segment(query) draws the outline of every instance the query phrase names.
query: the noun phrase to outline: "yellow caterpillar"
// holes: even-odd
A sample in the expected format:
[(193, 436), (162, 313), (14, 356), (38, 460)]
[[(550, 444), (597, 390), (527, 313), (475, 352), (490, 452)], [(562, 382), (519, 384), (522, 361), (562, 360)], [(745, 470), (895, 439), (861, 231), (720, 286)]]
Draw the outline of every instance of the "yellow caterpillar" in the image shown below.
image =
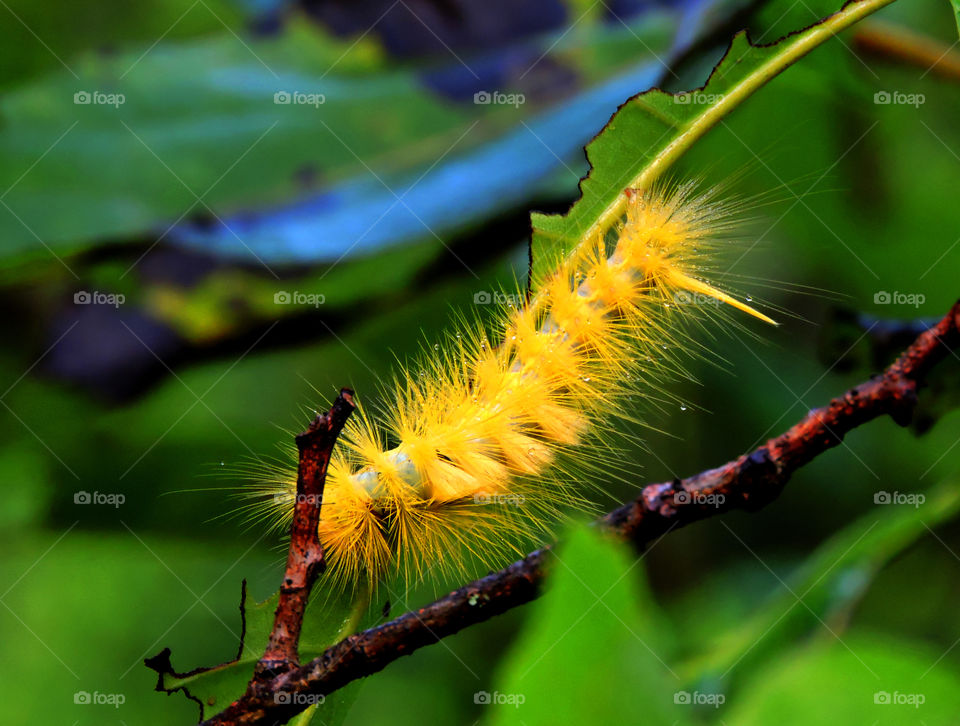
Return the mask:
[[(727, 304), (769, 323), (774, 321), (704, 279), (732, 222), (730, 206), (718, 200), (715, 192), (697, 192), (695, 184), (641, 191), (627, 190), (627, 216), (607, 235), (588, 240), (553, 265), (527, 306), (501, 309), (495, 329), (503, 331), (497, 340), (482, 324), (466, 325), (423, 359), (413, 371), (403, 370), (393, 386), (394, 398), (375, 419), (361, 410), (346, 426), (329, 468), (319, 529), (332, 578), (338, 586), (373, 585), (396, 571), (414, 580), (429, 570), (458, 572), (471, 552), (487, 564), (514, 553), (518, 536), (542, 536), (564, 507), (588, 505), (576, 485), (584, 464), (595, 460), (590, 450), (609, 417), (626, 414), (624, 396), (639, 386), (653, 388), (665, 370), (684, 321), (678, 317)], [(289, 523), (295, 491), (295, 473), (270, 477), (271, 517)], [(714, 306), (682, 304), (695, 299), (713, 301)]]

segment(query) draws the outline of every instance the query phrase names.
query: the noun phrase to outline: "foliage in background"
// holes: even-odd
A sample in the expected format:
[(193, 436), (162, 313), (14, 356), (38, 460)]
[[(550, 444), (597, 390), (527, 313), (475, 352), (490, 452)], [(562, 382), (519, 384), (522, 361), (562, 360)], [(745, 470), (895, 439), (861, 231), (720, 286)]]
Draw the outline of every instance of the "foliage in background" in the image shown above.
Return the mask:
[[(50, 683), (44, 698), (24, 691), (7, 700), (6, 713), (12, 722), (191, 723), (197, 705), (150, 692), (154, 678), (139, 662), (168, 642), (185, 663), (216, 662), (237, 649), (237, 581), (251, 578), (251, 593), (258, 600), (275, 589), (283, 554), (261, 534), (215, 518), (230, 505), (219, 490), (206, 494), (170, 494), (175, 490), (230, 486), (203, 473), (269, 450), (277, 427), (298, 428), (305, 404), (320, 406), (342, 384), (373, 391), (376, 376), (420, 344), (412, 331), (442, 329), (450, 307), (471, 311), (476, 291), (491, 290), (524, 271), (522, 231), (506, 236), (491, 259), (482, 253), (467, 262), (475, 278), (434, 238), (341, 266), (280, 269), (280, 283), (260, 266), (210, 265), (210, 274), (157, 276), (175, 249), (163, 243), (124, 279), (119, 278), (152, 241), (152, 226), (127, 226), (147, 240), (103, 236), (134, 217), (153, 220), (161, 232), (195, 199), (121, 126), (128, 138), (119, 147), (99, 140), (93, 166), (110, 177), (117, 150), (139, 153), (135, 172), (150, 176), (165, 215), (145, 214), (90, 184), (88, 202), (74, 205), (95, 235), (74, 237), (71, 248), (99, 247), (98, 254), (65, 257), (79, 283), (4, 208), (4, 340), (18, 342), (1, 351), (0, 470), (4, 476), (1, 642), (19, 656), (0, 665), (0, 680)], [(891, 723), (936, 723), (941, 704), (956, 707), (957, 650), (943, 653), (960, 635), (955, 617), (960, 533), (954, 523), (938, 523), (929, 501), (916, 512), (900, 511), (909, 537), (876, 538), (880, 524), (842, 561), (837, 549), (816, 553), (805, 570), (797, 570), (822, 542), (858, 517), (867, 517), (856, 536), (889, 510), (873, 502), (877, 491), (921, 492), (956, 471), (955, 411), (924, 438), (912, 440), (886, 421), (852, 435), (848, 442), (795, 479), (782, 499), (761, 514), (726, 517), (670, 536), (653, 548), (634, 572), (646, 571), (674, 636), (677, 673), (699, 655), (707, 634), (777, 619), (787, 629), (764, 637), (744, 661), (741, 682), (721, 711), (689, 709), (676, 717), (729, 723), (808, 723), (831, 712), (859, 721), (874, 690), (928, 695), (924, 708), (869, 711)], [(680, 174), (707, 172), (709, 182), (749, 168), (736, 190), (748, 194), (773, 190), (785, 201), (758, 211), (751, 233), (759, 243), (735, 272), (824, 288), (843, 297), (843, 305), (886, 317), (938, 315), (954, 300), (960, 211), (952, 196), (960, 170), (957, 85), (895, 64), (864, 62), (842, 41), (819, 50), (751, 100), (680, 162)], [(819, 296), (768, 291), (758, 279), (744, 285), (754, 295), (784, 305), (803, 319), (791, 319), (762, 346), (732, 338), (717, 342), (728, 369), (695, 369), (705, 386), (678, 384), (675, 394), (692, 405), (657, 416), (656, 427), (680, 438), (643, 430), (649, 450), (631, 453), (644, 467), (635, 482), (685, 475), (729, 459), (866, 374), (838, 366), (826, 373), (844, 349), (818, 356), (819, 329), (833, 303)], [(416, 654), (362, 688), (346, 723), (469, 723), (535, 717), (531, 698), (519, 710), (474, 703), (476, 692), (517, 689), (514, 639), (548, 638), (531, 625), (534, 611), (514, 613)], [(65, 335), (74, 360), (107, 346), (114, 329), (134, 351), (144, 347), (119, 325), (142, 319), (182, 328), (187, 341), (207, 341), (201, 358), (194, 343), (173, 349), (178, 357), (155, 347), (177, 373), (161, 368), (153, 385), (118, 405), (63, 383), (57, 348), (23, 379), (21, 376), (70, 327), (74, 289), (124, 291), (131, 297), (101, 328), (84, 324)], [(39, 112), (43, 97), (28, 95), (65, 71), (26, 30), (3, 49), (26, 69), (5, 82), (3, 140), (12, 103)], [(153, 50), (165, 60), (213, 49), (267, 73), (241, 46), (224, 43), (224, 26), (199, 6)], [(76, 39), (72, 47), (60, 35), (40, 34), (69, 65), (122, 32), (121, 54), (136, 57), (188, 7), (166, 9), (141, 26)], [(221, 217), (304, 190), (287, 175), (258, 179), (262, 166), (249, 157), (224, 179), (224, 190), (241, 191), (235, 209), (214, 195), (208, 200)], [(269, 312), (278, 289), (326, 291), (329, 306), (305, 317), (311, 335), (254, 343), (286, 310)], [(950, 44), (957, 38), (947, 3), (900, 1), (882, 14)], [(21, 197), (37, 219), (53, 226), (71, 223), (49, 200), (30, 200), (56, 165), (56, 148), (3, 199), (22, 217)], [(764, 42), (816, 20), (812, 3), (773, 3), (751, 21), (752, 38)], [(621, 556), (578, 534), (569, 557), (603, 557), (581, 577), (598, 595)], [(212, 169), (197, 170), (191, 156), (171, 166), (200, 195), (235, 159), (208, 149)], [(608, 65), (599, 62), (581, 94), (605, 77), (603, 68), (642, 63), (648, 52), (614, 21), (622, 40)], [(172, 128), (150, 127), (149, 144), (181, 129), (201, 128), (190, 107), (166, 116), (160, 100), (144, 99)], [(708, 48), (664, 85), (691, 89), (703, 79), (722, 48)], [(347, 60), (376, 80), (380, 65), (395, 65), (383, 78), (416, 77), (382, 57), (375, 41)], [(582, 170), (582, 154), (564, 160), (541, 198), (556, 200)], [(10, 157), (2, 190), (12, 184), (57, 137), (36, 133), (34, 154)], [(627, 632), (600, 603), (567, 637), (595, 625), (600, 638)], [(809, 604), (880, 678), (873, 678), (782, 584), (806, 599), (807, 586), (823, 576)], [(448, 144), (435, 144), (419, 159), (428, 165), (474, 120), (472, 105), (455, 106)], [(122, 492), (127, 502), (118, 509), (73, 504), (76, 491)], [(122, 708), (76, 706), (78, 690), (126, 694)], [(344, 179), (363, 168), (328, 137), (309, 153), (339, 158)], [(610, 595), (654, 613), (651, 599), (629, 576)], [(387, 592), (393, 614), (436, 594), (429, 589)], [(649, 673), (651, 654), (631, 639), (624, 655), (630, 672)], [(926, 300), (917, 307), (874, 302), (879, 291), (922, 293)], [(881, 90), (925, 95), (921, 106), (874, 104)], [(576, 603), (590, 594), (568, 573), (559, 570), (556, 586), (576, 591)], [(535, 607), (553, 608), (547, 624), (562, 627), (565, 614), (552, 595)], [(496, 135), (517, 121), (508, 114), (481, 120)], [(402, 119), (410, 107), (383, 102), (381, 117)], [(551, 675), (560, 671), (550, 658), (566, 651), (562, 639), (541, 666)], [(303, 42), (304, 24), (273, 44)], [(396, 169), (378, 156), (369, 164), (382, 176)], [(633, 489), (610, 481), (613, 498), (626, 498)], [(303, 149), (278, 149), (278, 159), (298, 159)], [(648, 624), (620, 615), (642, 638)], [(238, 32), (235, 17), (208, 2)], [(458, 235), (442, 235), (461, 257)]]

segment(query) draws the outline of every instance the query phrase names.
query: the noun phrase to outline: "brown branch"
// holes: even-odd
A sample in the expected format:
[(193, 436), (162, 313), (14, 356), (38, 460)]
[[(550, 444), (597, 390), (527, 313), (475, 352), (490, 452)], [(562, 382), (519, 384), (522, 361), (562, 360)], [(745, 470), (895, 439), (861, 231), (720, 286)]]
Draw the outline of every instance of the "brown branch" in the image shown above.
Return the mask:
[(929, 71), (946, 79), (956, 81), (960, 80), (960, 54), (952, 50), (953, 46), (928, 35), (914, 31), (901, 25), (877, 20), (871, 20), (859, 24), (853, 35), (854, 47), (858, 52), (875, 56)]
[(307, 429), (295, 438), (299, 454), (297, 485), (287, 564), (268, 645), (263, 656), (256, 665), (252, 687), (255, 682), (268, 680), (283, 672), (299, 665), (298, 645), (306, 605), (314, 583), (325, 567), (324, 552), (319, 539), (318, 528), (327, 469), (334, 444), (347, 419), (355, 408), (351, 390), (343, 388), (327, 414), (316, 416)]
[[(776, 498), (795, 471), (825, 451), (839, 444), (847, 432), (873, 419), (889, 414), (900, 426), (908, 424), (921, 386), (930, 370), (960, 346), (960, 300), (940, 322), (921, 334), (886, 371), (808, 414), (803, 420), (756, 450), (724, 465), (683, 480), (647, 485), (636, 499), (602, 517), (601, 524), (642, 546), (672, 529), (733, 509), (756, 510)], [(284, 723), (303, 709), (307, 699), (292, 698), (276, 704), (275, 693), (327, 695), (351, 682), (377, 672), (404, 655), (537, 598), (550, 556), (548, 547), (532, 553), (504, 569), (473, 582), (423, 608), (405, 614), (389, 622), (344, 639), (307, 664), (282, 673), (252, 690), (220, 714), (203, 723), (207, 726), (231, 724), (247, 726)]]

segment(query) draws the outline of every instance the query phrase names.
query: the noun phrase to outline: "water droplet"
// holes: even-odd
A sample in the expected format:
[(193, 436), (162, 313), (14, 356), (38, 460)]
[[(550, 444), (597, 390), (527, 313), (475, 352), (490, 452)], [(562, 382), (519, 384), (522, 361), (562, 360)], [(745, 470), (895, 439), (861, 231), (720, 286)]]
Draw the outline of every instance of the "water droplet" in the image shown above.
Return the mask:
[(220, 464), (220, 466), (224, 466), (225, 464), (225, 462), (221, 461)]
[(685, 411), (687, 410), (687, 406), (685, 404), (681, 403), (680, 405), (680, 409), (681, 411)]
[(439, 350), (440, 347), (439, 344), (434, 344), (434, 350)]
[(748, 294), (745, 299), (746, 299), (747, 302), (752, 302), (753, 300), (752, 296)]

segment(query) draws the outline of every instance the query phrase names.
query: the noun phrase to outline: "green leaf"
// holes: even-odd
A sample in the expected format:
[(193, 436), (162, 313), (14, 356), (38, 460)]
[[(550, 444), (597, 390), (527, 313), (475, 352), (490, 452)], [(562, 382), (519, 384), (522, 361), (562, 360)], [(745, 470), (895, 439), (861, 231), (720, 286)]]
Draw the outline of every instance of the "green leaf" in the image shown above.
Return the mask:
[(876, 505), (875, 509), (834, 536), (815, 551), (781, 590), (778, 596), (740, 627), (724, 634), (710, 651), (681, 668), (681, 673), (688, 682), (712, 682), (725, 681), (756, 664), (778, 646), (805, 631), (826, 626), (836, 631), (840, 630), (850, 608), (861, 596), (879, 569), (932, 528), (955, 517), (960, 509), (960, 487), (953, 481), (928, 490), (921, 505)]
[[(328, 183), (364, 169), (357, 157), (370, 164), (389, 151), (434, 159), (457, 138), (468, 114), (424, 90), (410, 70), (389, 69), (365, 75), (357, 72), (362, 60), (380, 52), (368, 37), (335, 66), (337, 74), (321, 76), (350, 46), (349, 41), (337, 41), (302, 23), (292, 23), (281, 36), (240, 42), (232, 32), (188, 42), (138, 49), (114, 56), (87, 56), (73, 62), (78, 78), (63, 70), (6, 94), (0, 103), (4, 127), (0, 142), (0, 184), (9, 189), (0, 218), (4, 255), (32, 253), (41, 259), (49, 255), (37, 239), (59, 254), (83, 248), (99, 240), (153, 232), (158, 236), (182, 215), (226, 214), (252, 204), (263, 205), (294, 199), (305, 191), (297, 175), (306, 170)], [(325, 102), (318, 106), (275, 103), (275, 92), (323, 93)], [(375, 110), (387, 104), (391, 110), (391, 123), (385, 125)], [(408, 147), (413, 136), (424, 141), (415, 150)], [(43, 213), (56, 198), (57, 215)]]
[[(431, 69), (381, 64), (381, 52), (370, 36), (358, 41), (336, 40), (301, 21), (288, 23), (282, 35), (239, 41), (233, 32), (107, 56), (88, 55), (70, 63), (78, 78), (64, 69), (13, 90), (0, 99), (0, 189), (6, 190), (0, 212), (0, 257), (22, 262), (78, 251), (107, 240), (140, 241), (137, 234), (200, 240), (221, 253), (284, 262), (317, 259), (308, 252), (321, 247), (325, 260), (339, 260), (346, 248), (382, 230), (372, 223), (392, 209), (412, 207), (418, 214), (404, 216), (404, 238), (434, 238), (427, 229), (451, 229), (464, 215), (457, 201), (438, 205), (435, 198), (416, 205), (413, 193), (437, 176), (418, 181), (436, 165), (449, 192), (460, 191), (470, 200), (469, 212), (482, 201), (499, 210), (528, 194), (561, 162), (521, 122), (540, 111), (533, 101), (518, 107), (453, 101), (430, 87)], [(528, 45), (572, 70), (587, 87), (577, 108), (588, 107), (596, 85), (615, 84), (600, 105), (612, 108), (627, 92), (614, 83), (624, 70), (651, 66), (650, 84), (663, 72), (656, 58), (666, 54), (679, 25), (678, 15), (647, 13), (634, 27), (603, 26), (575, 38), (536, 37)], [(508, 178), (479, 202), (476, 186), (461, 181), (489, 174), (488, 156), (463, 157), (472, 150), (492, 147), (506, 129), (514, 130), (504, 140), (535, 150), (540, 165), (529, 168), (524, 185)], [(570, 152), (580, 147), (596, 124), (578, 124), (583, 115), (567, 114)], [(323, 94), (323, 104), (275, 103), (275, 93)], [(277, 209), (284, 213), (255, 228), (252, 242), (245, 212)], [(311, 211), (330, 215), (321, 229), (287, 229)], [(214, 213), (231, 227), (218, 236), (208, 232), (220, 225), (187, 225), (195, 217), (208, 222)], [(295, 248), (270, 253), (271, 229), (284, 221), (279, 238)], [(638, 56), (637, 39), (650, 51)], [(382, 227), (398, 227), (391, 218)]]
[(958, 28), (958, 34), (960, 34), (960, 0), (950, 0), (954, 11), (956, 21)]
[(875, 726), (943, 726), (956, 723), (957, 692), (960, 688), (960, 678), (938, 651), (916, 643), (897, 641), (886, 636), (859, 634), (845, 637), (843, 645), (833, 639), (819, 641), (815, 646), (791, 650), (748, 682), (736, 698), (731, 699), (731, 710), (724, 714), (724, 722), (741, 726), (804, 726), (819, 723), (871, 724)]
[[(276, 593), (264, 602), (249, 604), (244, 582), (241, 606), (242, 632), (239, 650), (235, 658), (220, 665), (179, 673), (173, 669), (170, 659), (170, 649), (165, 649), (145, 663), (159, 675), (156, 690), (169, 693), (180, 692), (200, 706), (201, 721), (218, 713), (243, 694), (252, 675), (254, 666), (265, 650), (273, 623), (278, 597)], [(300, 662), (305, 662), (321, 654), (330, 646), (355, 631), (368, 605), (366, 598), (350, 599), (343, 597), (316, 597), (307, 607), (299, 644)], [(314, 714), (319, 715), (323, 723), (332, 726), (341, 722), (346, 716), (359, 688), (359, 683), (353, 683), (331, 695), (318, 704), (309, 708), (293, 722), (302, 726), (310, 722)]]
[(699, 139), (766, 83), (825, 41), (893, 0), (853, 0), (836, 13), (769, 46), (753, 46), (744, 32), (739, 33), (703, 88), (696, 92), (674, 95), (655, 88), (629, 99), (585, 150), (592, 169), (580, 183), (581, 197), (565, 215), (533, 214), (532, 260), (531, 281), (541, 281), (558, 256), (567, 254), (583, 241), (606, 231), (622, 217), (626, 208), (625, 189), (647, 189), (662, 177), (671, 165)]
[(548, 592), (530, 607), (526, 627), (506, 657), (494, 688), (481, 690), (474, 698), (485, 710), (486, 724), (498, 725), (555, 726), (561, 713), (565, 724), (623, 724), (625, 709), (642, 716), (641, 720), (630, 719), (630, 723), (673, 724), (684, 716), (673, 703), (678, 682), (668, 663), (673, 640), (644, 582), (636, 555), (588, 525), (569, 529), (553, 563)]
[(79, 52), (93, 48), (108, 52), (118, 46), (138, 43), (151, 44), (161, 37), (168, 43), (203, 34), (222, 31), (224, 25), (239, 27), (252, 20), (252, 9), (232, 0), (145, 0), (135, 5), (119, 0), (77, 0), (68, 5), (48, 6), (28, 0), (5, 0), (0, 7), (4, 21), (4, 42), (0, 47), (0, 87), (11, 87), (40, 72), (61, 69), (64, 63), (69, 65)]

